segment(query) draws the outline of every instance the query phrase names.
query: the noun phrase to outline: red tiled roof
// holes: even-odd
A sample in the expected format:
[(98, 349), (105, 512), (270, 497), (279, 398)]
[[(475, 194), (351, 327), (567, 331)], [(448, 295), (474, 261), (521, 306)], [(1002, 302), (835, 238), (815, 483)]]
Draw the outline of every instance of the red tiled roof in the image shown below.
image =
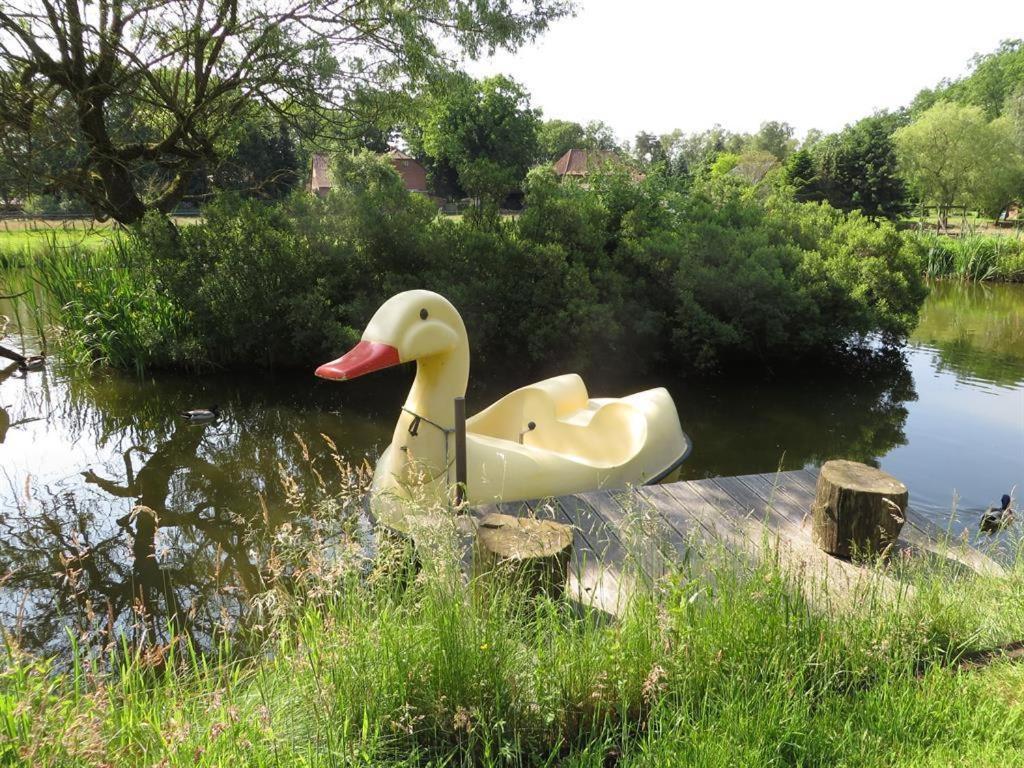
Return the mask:
[(586, 176), (588, 172), (608, 163), (620, 162), (619, 158), (613, 150), (592, 150), (570, 149), (560, 158), (554, 164), (555, 173), (559, 176)]

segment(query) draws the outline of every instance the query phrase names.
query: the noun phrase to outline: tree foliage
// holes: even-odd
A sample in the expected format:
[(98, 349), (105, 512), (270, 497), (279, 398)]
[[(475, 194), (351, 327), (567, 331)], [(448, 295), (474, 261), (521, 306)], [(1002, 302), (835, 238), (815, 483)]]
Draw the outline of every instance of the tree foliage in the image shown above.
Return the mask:
[(477, 81), (460, 74), (450, 79), (429, 97), (421, 125), (422, 150), (431, 159), (448, 164), (456, 170), (461, 185), (470, 196), (496, 204), (521, 183), (537, 154), (537, 133), (540, 120), (539, 111), (531, 108), (527, 92), (511, 78), (496, 76)]
[(796, 148), (797, 142), (794, 137), (795, 129), (789, 123), (776, 121), (766, 121), (761, 124), (759, 131), (750, 138), (748, 149), (757, 151), (766, 152), (774, 156), (778, 161), (784, 161)]
[(787, 182), (794, 190), (795, 199), (801, 202), (821, 199), (818, 174), (814, 156), (808, 149), (800, 149), (792, 154), (787, 160), (785, 167), (785, 177)]
[[(681, 372), (755, 360), (792, 359), (845, 346), (853, 335), (875, 332), (898, 338), (908, 333), (924, 295), (919, 261), (905, 254), (903, 238), (888, 222), (877, 226), (858, 214), (847, 215), (826, 205), (797, 203), (765, 186), (757, 196), (735, 176), (685, 182), (657, 171), (639, 179), (615, 165), (581, 183), (558, 179), (550, 165), (533, 168), (526, 181), (527, 206), (518, 219), (491, 221), (437, 217), (435, 207), (422, 196), (409, 195), (386, 160), (368, 154), (341, 153), (333, 166), (338, 187), (324, 199), (298, 192), (279, 204), (223, 199), (212, 205), (203, 221), (182, 229), (176, 241), (161, 226), (148, 227), (130, 240), (135, 263), (133, 291), (169, 303), (176, 324), (157, 345), (165, 358), (149, 355), (146, 364), (293, 365), (336, 354), (357, 339), (360, 326), (391, 293), (415, 287), (440, 291), (459, 307), (471, 332), (474, 358), (496, 375), (509, 365), (541, 371), (588, 370), (614, 360), (625, 370), (640, 372), (659, 365)], [(514, 297), (512, 312), (495, 312), (496, 297)], [(99, 344), (118, 335), (97, 331), (90, 337)], [(86, 274), (75, 278), (85, 284), (103, 276)]]
[(953, 81), (944, 81), (934, 88), (921, 91), (915, 99), (911, 109), (915, 115), (922, 114), (940, 101), (951, 101), (980, 108), (989, 121), (1003, 113), (1007, 99), (1024, 86), (1024, 40), (1004, 40), (997, 49), (991, 53), (975, 55), (971, 60), (971, 72), (964, 77)]
[(818, 142), (813, 149), (817, 170), (814, 186), (802, 189), (805, 199), (826, 199), (832, 206), (846, 211), (859, 210), (871, 218), (880, 217), (894, 219), (906, 211), (907, 205), (907, 188), (900, 171), (892, 134), (903, 120), (899, 114), (880, 113), (863, 119)]
[(568, 151), (575, 148), (584, 148), (585, 140), (585, 131), (582, 125), (576, 122), (558, 119), (544, 120), (538, 128), (537, 134), (538, 152), (538, 162), (554, 162)]
[[(418, 0), (398, 5), (380, 0), (352, 4), (346, 0), (267, 0), (263, 3), (232, 0), (11, 0), (0, 7), (0, 130), (19, 134), (22, 146), (33, 149), (17, 156), (27, 178), (42, 178), (87, 200), (98, 215), (128, 223), (140, 220), (147, 210), (170, 211), (186, 192), (196, 169), (213, 164), (231, 149), (228, 140), (236, 123), (257, 102), (290, 120), (311, 112), (335, 121), (338, 132), (353, 128), (356, 116), (346, 110), (347, 99), (361, 89), (394, 89), (452, 66), (452, 53), (477, 54), (500, 46), (515, 48), (571, 9), (564, 0)], [(67, 157), (59, 154), (60, 147), (72, 148)]]
[(946, 227), (949, 211), (954, 206), (981, 202), (987, 206), (994, 205), (992, 199), (997, 189), (1001, 192), (1013, 186), (1012, 180), (1018, 172), (1020, 157), (1013, 149), (1012, 128), (1009, 121), (987, 122), (983, 108), (942, 101), (934, 105), (912, 123), (897, 130), (893, 137), (903, 168), (920, 196), (938, 207), (940, 226)]
[(253, 122), (244, 125), (244, 132), (232, 151), (221, 162), (212, 176), (217, 189), (234, 191), (244, 195), (265, 199), (280, 199), (289, 193), (300, 181), (300, 171), (294, 142), (287, 124), (281, 121), (276, 125), (267, 121)]

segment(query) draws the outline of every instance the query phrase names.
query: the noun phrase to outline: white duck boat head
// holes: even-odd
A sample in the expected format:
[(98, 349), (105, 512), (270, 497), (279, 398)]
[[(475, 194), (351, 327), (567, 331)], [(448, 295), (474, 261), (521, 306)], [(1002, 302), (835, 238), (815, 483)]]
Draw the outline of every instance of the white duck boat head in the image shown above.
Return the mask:
[[(665, 388), (657, 388), (620, 398), (590, 398), (580, 376), (568, 373), (517, 389), (467, 420), (467, 502), (473, 504), (538, 498), (659, 481), (678, 467), (692, 447), (680, 425), (675, 405)], [(427, 290), (412, 290), (392, 296), (374, 314), (357, 345), (341, 358), (318, 367), (316, 376), (343, 381), (406, 362), (417, 361), (417, 373), (395, 429), (392, 441), (377, 463), (371, 490), (374, 497), (393, 496), (409, 498), (426, 489), (447, 498), (454, 481), (454, 398), (465, 395), (468, 382), (470, 352), (466, 330), (458, 311), (443, 297)]]

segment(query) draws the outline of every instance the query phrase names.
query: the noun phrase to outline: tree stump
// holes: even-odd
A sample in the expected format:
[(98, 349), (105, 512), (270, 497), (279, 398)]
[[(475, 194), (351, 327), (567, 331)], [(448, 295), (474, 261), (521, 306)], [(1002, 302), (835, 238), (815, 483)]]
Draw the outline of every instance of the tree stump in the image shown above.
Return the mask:
[(493, 585), (508, 584), (530, 596), (544, 594), (557, 598), (564, 593), (572, 550), (573, 533), (571, 527), (550, 521), (522, 518), (494, 513), (482, 518), (477, 528), (475, 541), (473, 571), (477, 581)]
[(815, 500), (812, 507), (812, 541), (823, 550), (839, 557), (848, 557), (854, 552), (868, 554), (877, 553), (896, 540), (902, 527), (908, 501), (908, 490), (904, 484), (883, 471), (860, 463), (843, 460), (833, 460), (825, 463), (821, 468), (817, 483)]

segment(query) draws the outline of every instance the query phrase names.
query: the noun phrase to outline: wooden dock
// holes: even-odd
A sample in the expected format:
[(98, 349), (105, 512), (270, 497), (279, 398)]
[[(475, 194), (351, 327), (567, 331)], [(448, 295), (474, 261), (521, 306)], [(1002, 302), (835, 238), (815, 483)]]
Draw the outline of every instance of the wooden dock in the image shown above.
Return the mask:
[[(538, 501), (501, 503), (475, 509), (475, 517), (491, 512), (553, 520), (573, 527), (574, 537), (568, 589), (572, 598), (614, 614), (620, 613), (640, 580), (652, 583), (665, 573), (681, 568), (698, 570), (715, 553), (726, 554), (733, 562), (752, 563), (767, 557), (775, 559), (783, 569), (797, 577), (806, 594), (814, 601), (841, 602), (858, 599), (867, 593), (858, 587), (870, 586), (869, 594), (895, 600), (912, 588), (900, 581), (892, 569), (865, 567), (826, 554), (811, 542), (810, 515), (817, 478), (816, 469), (729, 477), (584, 493)], [(924, 557), (934, 566), (955, 572), (1002, 573), (1002, 567), (983, 553), (947, 535), (945, 531), (912, 509), (912, 501), (892, 557)]]

